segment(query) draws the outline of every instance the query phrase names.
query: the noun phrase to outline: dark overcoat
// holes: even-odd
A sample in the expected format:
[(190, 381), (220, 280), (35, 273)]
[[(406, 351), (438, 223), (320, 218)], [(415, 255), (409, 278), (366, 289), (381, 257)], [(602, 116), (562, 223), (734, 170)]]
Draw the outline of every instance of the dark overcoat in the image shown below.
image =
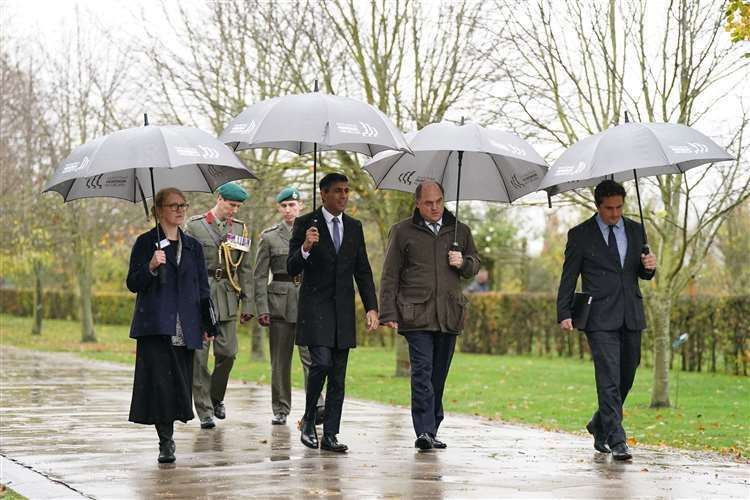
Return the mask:
[(126, 283), (129, 290), (137, 294), (130, 334), (131, 338), (157, 335), (174, 336), (176, 328), (176, 319), (178, 311), (186, 346), (190, 349), (202, 349), (202, 333), (205, 327), (201, 312), (201, 300), (207, 301), (210, 297), (204, 257), (201, 245), (198, 241), (179, 230), (182, 243), (182, 252), (179, 267), (168, 251), (166, 264), (161, 265), (165, 268), (167, 280), (166, 285), (160, 285), (158, 277), (151, 274), (148, 267), (156, 246), (156, 228), (138, 236), (132, 250)]
[[(355, 280), (365, 310), (377, 310), (377, 300), (372, 271), (369, 261), (361, 222), (342, 213), (343, 239), (337, 255), (321, 209), (296, 218), (289, 244), (289, 253), (287, 261), (287, 271), (290, 276), (302, 275), (302, 284), (300, 288), (296, 333), (296, 344), (303, 346), (322, 346), (340, 349), (356, 347), (356, 336), (354, 286)], [(307, 229), (313, 224), (318, 228), (320, 239), (312, 248), (307, 260), (303, 258), (301, 250)]]

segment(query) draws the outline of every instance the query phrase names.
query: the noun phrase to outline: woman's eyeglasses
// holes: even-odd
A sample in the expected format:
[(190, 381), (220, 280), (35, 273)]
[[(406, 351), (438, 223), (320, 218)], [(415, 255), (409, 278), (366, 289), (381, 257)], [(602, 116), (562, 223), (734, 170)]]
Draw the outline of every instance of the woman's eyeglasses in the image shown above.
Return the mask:
[(190, 207), (189, 203), (181, 203), (183, 204), (171, 203), (173, 204), (163, 205), (161, 206), (164, 207), (168, 208), (174, 212), (183, 211)]

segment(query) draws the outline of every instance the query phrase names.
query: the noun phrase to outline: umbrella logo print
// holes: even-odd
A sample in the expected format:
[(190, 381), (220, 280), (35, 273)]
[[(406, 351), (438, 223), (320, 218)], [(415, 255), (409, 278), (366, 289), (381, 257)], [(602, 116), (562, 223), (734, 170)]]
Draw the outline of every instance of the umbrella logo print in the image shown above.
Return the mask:
[(586, 167), (586, 162), (581, 161), (574, 165), (567, 165), (558, 167), (553, 176), (561, 176), (574, 175), (579, 173), (583, 171)]
[(364, 130), (365, 131), (360, 134), (364, 137), (373, 137), (373, 138), (378, 136), (378, 131), (372, 126), (364, 122), (360, 121), (360, 124)]
[(199, 145), (198, 147), (201, 151), (201, 157), (204, 159), (218, 159), (220, 155), (218, 151), (212, 148), (205, 146), (203, 146)]
[(230, 133), (248, 133), (252, 131), (256, 126), (255, 120), (251, 120), (248, 124), (240, 123), (233, 125), (231, 129), (230, 128)]
[(77, 172), (81, 170), (86, 170), (90, 163), (88, 156), (86, 156), (79, 162), (74, 162), (66, 164), (62, 171), (62, 174), (73, 172)]
[(531, 172), (525, 175), (524, 175), (519, 179), (518, 175), (515, 173), (512, 175), (510, 181), (512, 185), (518, 189), (522, 189), (531, 181), (537, 178), (538, 176), (537, 172)]
[(699, 154), (708, 153), (709, 149), (707, 145), (702, 143), (690, 142), (685, 145), (671, 145), (670, 148), (674, 153), (681, 154)]
[(526, 156), (527, 154), (525, 150), (516, 146), (509, 144), (502, 143), (492, 140), (489, 141), (499, 149), (510, 153), (519, 156)]
[(208, 172), (212, 177), (217, 178), (221, 176), (221, 172), (213, 165), (209, 165), (207, 169)]
[(398, 176), (398, 180), (403, 184), (412, 185), (412, 178), (416, 173), (415, 169), (410, 171), (406, 171), (402, 173)]
[(103, 174), (100, 174), (95, 176), (89, 177), (86, 180), (86, 187), (89, 189), (102, 189), (101, 178), (102, 180)]

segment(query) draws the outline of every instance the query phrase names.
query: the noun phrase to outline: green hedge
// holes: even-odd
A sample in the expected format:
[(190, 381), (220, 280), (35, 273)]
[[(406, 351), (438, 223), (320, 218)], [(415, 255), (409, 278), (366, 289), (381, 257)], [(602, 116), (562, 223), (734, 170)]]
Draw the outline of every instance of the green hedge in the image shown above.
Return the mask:
[[(470, 307), (465, 331), (460, 338), (459, 349), (464, 352), (495, 354), (521, 354), (588, 357), (588, 346), (583, 335), (577, 332), (565, 333), (556, 325), (555, 296), (550, 294), (517, 293), (513, 294), (491, 292), (470, 295)], [(690, 332), (689, 342), (673, 362), (683, 369), (691, 371), (719, 371), (747, 375), (750, 362), (750, 295), (736, 296), (704, 296), (679, 298), (675, 303), (672, 312), (672, 329), (673, 337), (684, 331)], [(127, 325), (131, 320), (135, 295), (127, 293), (96, 293), (93, 302), (94, 319), (98, 323)], [(77, 296), (72, 292), (60, 290), (46, 290), (44, 294), (44, 318), (77, 319), (79, 315)], [(32, 290), (0, 289), (0, 312), (14, 315), (31, 316), (33, 307), (33, 295)], [(377, 333), (365, 332), (364, 321), (358, 321), (358, 339), (362, 345), (393, 346), (393, 332), (382, 327)], [(652, 344), (650, 333), (647, 329), (643, 337), (644, 362), (649, 363)], [(358, 316), (364, 316), (361, 306), (357, 300)]]

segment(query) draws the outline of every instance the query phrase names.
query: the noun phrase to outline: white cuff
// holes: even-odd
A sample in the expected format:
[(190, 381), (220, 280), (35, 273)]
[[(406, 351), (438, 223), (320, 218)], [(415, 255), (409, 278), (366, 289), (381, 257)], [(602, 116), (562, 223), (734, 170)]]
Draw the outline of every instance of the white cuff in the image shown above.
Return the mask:
[(304, 245), (302, 246), (301, 247), (301, 252), (303, 259), (307, 260), (310, 254), (310, 252), (306, 252), (304, 249)]

